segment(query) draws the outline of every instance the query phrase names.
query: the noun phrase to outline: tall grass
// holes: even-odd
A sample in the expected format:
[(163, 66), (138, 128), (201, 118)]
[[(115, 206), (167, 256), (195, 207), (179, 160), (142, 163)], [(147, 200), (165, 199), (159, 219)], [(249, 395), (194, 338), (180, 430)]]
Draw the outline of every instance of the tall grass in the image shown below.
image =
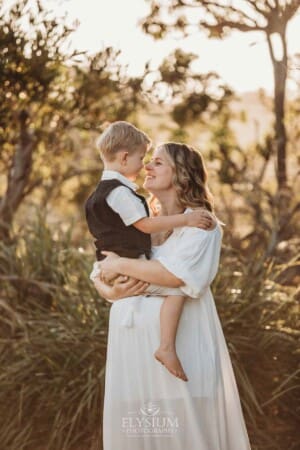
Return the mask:
[[(2, 450), (101, 450), (101, 420), (108, 314), (108, 304), (99, 298), (88, 278), (92, 259), (72, 242), (71, 228), (66, 232), (49, 228), (43, 218), (39, 219), (14, 236), (10, 244), (0, 246), (0, 368), (0, 445)], [(299, 446), (298, 430), (299, 412), (297, 397), (299, 390), (299, 377), (297, 341), (299, 334), (297, 330), (297, 302), (299, 293), (293, 284), (278, 284), (282, 274), (289, 268), (299, 264), (296, 254), (286, 262), (265, 261), (259, 272), (253, 273), (254, 254), (251, 259), (225, 243), (222, 254), (221, 267), (213, 288), (225, 335), (231, 355), (244, 410), (253, 450), (296, 450)]]
[(234, 367), (253, 450), (296, 450), (299, 446), (298, 424), (300, 417), (299, 402), (300, 398), (299, 335), (299, 290), (296, 278), (290, 279), (289, 284), (283, 285), (278, 282), (288, 269), (295, 268), (298, 274), (300, 269), (299, 255), (284, 263), (276, 264), (275, 259), (265, 261), (258, 273), (254, 268), (255, 254), (250, 259), (230, 247), (224, 246), (220, 270), (214, 285), (214, 292), (218, 310)]
[(53, 234), (42, 219), (23, 231), (14, 244), (9, 246), (1, 245), (0, 252), (1, 293), (0, 300), (1, 317), (0, 328), (1, 345), (0, 364), (1, 368), (0, 383), (0, 434), (1, 450), (32, 450), (101, 449), (101, 408), (104, 375), (108, 308), (105, 302), (99, 299), (88, 278), (91, 261), (72, 245), (70, 231), (66, 233), (57, 230)]

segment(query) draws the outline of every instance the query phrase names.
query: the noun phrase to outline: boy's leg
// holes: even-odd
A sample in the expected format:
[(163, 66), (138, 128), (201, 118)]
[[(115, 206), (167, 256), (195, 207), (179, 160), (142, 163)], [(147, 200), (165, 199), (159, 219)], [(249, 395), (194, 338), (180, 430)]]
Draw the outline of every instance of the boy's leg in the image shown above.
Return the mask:
[(160, 312), (160, 346), (153, 356), (158, 360), (174, 375), (186, 381), (188, 380), (176, 352), (176, 334), (185, 299), (185, 296), (167, 296), (164, 300)]

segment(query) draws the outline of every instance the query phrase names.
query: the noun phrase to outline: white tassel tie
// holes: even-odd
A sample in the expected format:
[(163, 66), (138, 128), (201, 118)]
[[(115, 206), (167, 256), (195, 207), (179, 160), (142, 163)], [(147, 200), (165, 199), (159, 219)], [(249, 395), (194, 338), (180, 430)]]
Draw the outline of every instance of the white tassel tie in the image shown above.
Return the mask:
[[(134, 313), (137, 307), (136, 301), (135, 299), (134, 304), (129, 305), (127, 306), (125, 314), (121, 323), (121, 326), (128, 328), (132, 328), (134, 325)], [(94, 282), (99, 276), (101, 272), (100, 261), (96, 261), (93, 265), (93, 269), (91, 273), (90, 274), (90, 279)]]
[(99, 276), (101, 272), (101, 268), (100, 266), (101, 262), (99, 261), (95, 261), (93, 265), (93, 267), (92, 271), (89, 276), (90, 280), (94, 282)]

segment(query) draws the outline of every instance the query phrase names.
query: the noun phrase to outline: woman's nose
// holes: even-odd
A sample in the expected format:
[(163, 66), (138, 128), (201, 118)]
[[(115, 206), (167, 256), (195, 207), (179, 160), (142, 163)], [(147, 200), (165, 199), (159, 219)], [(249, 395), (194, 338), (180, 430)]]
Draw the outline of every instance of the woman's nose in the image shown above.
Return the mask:
[(152, 167), (151, 162), (147, 162), (149, 163), (144, 164), (144, 169), (147, 171), (151, 170)]

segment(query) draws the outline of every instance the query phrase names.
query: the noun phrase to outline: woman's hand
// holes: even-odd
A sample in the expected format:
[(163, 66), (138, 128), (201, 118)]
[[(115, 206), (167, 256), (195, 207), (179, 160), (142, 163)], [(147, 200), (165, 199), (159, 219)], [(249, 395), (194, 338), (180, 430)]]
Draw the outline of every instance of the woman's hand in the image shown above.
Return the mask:
[(98, 278), (95, 279), (94, 282), (95, 287), (100, 295), (105, 299), (113, 301), (128, 297), (140, 295), (144, 293), (149, 284), (145, 282), (132, 278), (125, 277), (120, 275), (115, 281), (113, 287), (106, 284)]

